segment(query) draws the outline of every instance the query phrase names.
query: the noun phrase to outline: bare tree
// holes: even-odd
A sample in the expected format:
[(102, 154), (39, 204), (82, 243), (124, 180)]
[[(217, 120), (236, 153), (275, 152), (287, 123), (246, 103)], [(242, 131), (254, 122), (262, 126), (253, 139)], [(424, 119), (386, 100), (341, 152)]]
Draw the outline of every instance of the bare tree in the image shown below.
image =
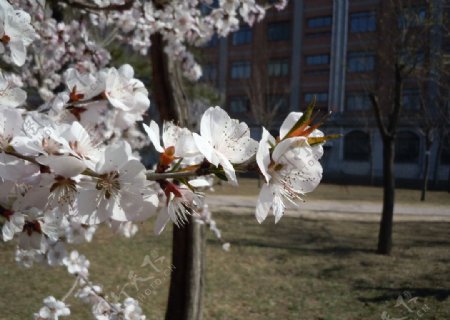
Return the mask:
[(394, 168), (396, 136), (401, 120), (403, 101), (402, 101), (405, 83), (409, 83), (416, 73), (422, 69), (423, 59), (423, 54), (430, 46), (430, 34), (431, 26), (436, 22), (427, 14), (433, 9), (431, 3), (427, 4), (425, 13), (419, 7), (412, 5), (410, 1), (404, 0), (391, 0), (381, 4), (379, 17), (380, 35), (379, 48), (377, 54), (379, 61), (379, 67), (377, 75), (377, 85), (369, 93), (373, 108), (377, 125), (382, 138), (383, 148), (383, 206), (378, 239), (378, 247), (377, 252), (381, 254), (390, 254), (392, 246), (392, 235), (395, 198), (395, 173)]
[(271, 52), (264, 47), (264, 42), (258, 41), (253, 48), (253, 60), (251, 77), (243, 80), (243, 85), (245, 89), (245, 93), (249, 101), (249, 110), (253, 120), (257, 126), (263, 126), (270, 130), (273, 126), (275, 121), (282, 118), (287, 110), (282, 109), (288, 106), (290, 85), (286, 85), (282, 78), (288, 76), (288, 65), (283, 63), (283, 59), (271, 60)]

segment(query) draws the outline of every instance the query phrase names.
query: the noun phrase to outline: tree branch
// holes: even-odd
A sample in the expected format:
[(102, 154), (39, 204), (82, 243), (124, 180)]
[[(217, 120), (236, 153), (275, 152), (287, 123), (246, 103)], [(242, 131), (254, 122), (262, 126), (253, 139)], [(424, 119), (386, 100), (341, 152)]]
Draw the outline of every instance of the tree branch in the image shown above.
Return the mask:
[(389, 136), (389, 134), (384, 124), (381, 110), (379, 104), (378, 98), (375, 94), (371, 93), (369, 95), (375, 114), (375, 116), (378, 126), (380, 132), (383, 137), (384, 138)]

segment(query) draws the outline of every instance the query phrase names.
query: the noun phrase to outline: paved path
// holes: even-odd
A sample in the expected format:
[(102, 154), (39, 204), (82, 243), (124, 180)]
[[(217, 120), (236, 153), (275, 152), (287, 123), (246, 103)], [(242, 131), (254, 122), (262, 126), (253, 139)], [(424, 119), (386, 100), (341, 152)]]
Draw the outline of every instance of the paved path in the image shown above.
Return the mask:
[[(286, 215), (290, 216), (314, 219), (335, 219), (365, 221), (379, 221), (382, 207), (381, 202), (376, 202), (349, 200), (335, 201), (337, 200), (310, 200), (301, 204), (299, 208), (290, 205), (286, 211)], [(428, 203), (413, 204), (403, 203), (397, 203), (394, 210), (394, 219), (400, 221), (450, 221), (450, 208), (447, 206)], [(257, 199), (257, 196), (240, 196), (230, 195), (208, 194), (207, 201), (213, 211), (225, 211), (237, 214), (253, 214)]]

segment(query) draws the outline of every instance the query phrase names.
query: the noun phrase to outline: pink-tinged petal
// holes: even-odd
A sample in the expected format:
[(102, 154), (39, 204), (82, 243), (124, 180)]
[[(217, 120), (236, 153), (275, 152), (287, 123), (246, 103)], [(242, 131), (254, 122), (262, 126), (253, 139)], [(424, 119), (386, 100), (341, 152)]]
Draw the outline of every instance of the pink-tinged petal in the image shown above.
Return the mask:
[(120, 170), (124, 164), (126, 164), (132, 155), (131, 148), (127, 141), (121, 141), (107, 147), (104, 152), (103, 156), (97, 164), (96, 169), (97, 173), (101, 174)]
[(98, 200), (99, 193), (92, 190), (86, 189), (82, 189), (78, 194), (77, 201), (77, 205), (78, 213), (77, 218), (78, 222), (90, 225), (99, 223), (96, 214), (97, 206), (98, 208), (99, 198)]
[(134, 71), (131, 65), (127, 64), (123, 64), (118, 70), (119, 74), (127, 79), (132, 79), (134, 76)]
[(295, 137), (293, 138), (289, 138), (284, 140), (277, 144), (272, 154), (272, 159), (277, 163), (279, 163), (281, 158), (285, 156), (286, 153), (290, 151), (294, 148), (298, 148), (300, 146), (304, 145), (308, 146), (305, 144), (306, 138), (302, 137)]
[(17, 40), (13, 41), (13, 40), (9, 42), (9, 44), (11, 51), (11, 57), (13, 61), (17, 66), (21, 66), (25, 63), (26, 57), (26, 49), (24, 44), (21, 40)]
[(49, 156), (41, 156), (36, 158), (37, 162), (43, 165), (47, 166), (56, 174), (67, 178), (76, 176), (83, 172), (87, 167), (85, 163), (81, 160), (72, 156), (65, 156), (67, 155), (57, 156), (51, 155)]
[(238, 186), (238, 184), (234, 168), (230, 161), (223, 155), (219, 153), (217, 153), (217, 155), (219, 159), (219, 164), (222, 165), (224, 172), (228, 179), (228, 182), (235, 186)]
[(261, 223), (267, 218), (269, 212), (272, 205), (273, 196), (271, 188), (267, 185), (263, 185), (260, 192), (257, 202), (256, 207), (256, 215), (255, 215), (258, 222)]
[(165, 228), (167, 224), (170, 220), (170, 217), (167, 210), (169, 209), (166, 207), (162, 209), (161, 210), (155, 222), (154, 231), (156, 235), (160, 235)]
[(145, 180), (145, 168), (140, 161), (133, 159), (129, 161), (121, 168), (120, 175), (120, 179), (124, 181), (140, 180), (143, 181)]
[(16, 109), (5, 108), (1, 111), (0, 120), (0, 134), (4, 136), (9, 136), (14, 137), (20, 133), (23, 125), (23, 121), (22, 116), (20, 111)]
[(33, 175), (39, 172), (39, 166), (29, 163), (10, 155), (0, 152), (0, 176), (3, 180), (7, 180), (17, 182), (21, 182)]
[(268, 171), (271, 159), (270, 158), (270, 146), (269, 142), (273, 144), (276, 143), (274, 139), (267, 130), (263, 127), (263, 130), (262, 137), (259, 144), (256, 156), (256, 160), (259, 168), (261, 172), (265, 178), (267, 183), (270, 181), (271, 177)]
[(201, 120), (200, 129), (201, 136), (203, 137), (215, 147), (214, 143), (220, 143), (224, 141), (222, 141), (223, 133), (217, 131), (220, 130), (226, 130), (227, 124), (231, 123), (231, 119), (229, 116), (224, 110), (217, 106), (208, 108), (203, 115)]
[(284, 214), (285, 206), (282, 195), (278, 193), (276, 193), (273, 197), (272, 205), (273, 213), (275, 217), (275, 223), (278, 223), (281, 218)]
[(216, 166), (219, 164), (219, 158), (217, 157), (217, 153), (211, 145), (204, 137), (197, 134), (198, 133), (193, 133), (194, 140), (197, 146), (200, 151), (205, 157), (209, 162)]
[(2, 90), (0, 97), (0, 105), (4, 106), (15, 107), (19, 106), (23, 103), (24, 103), (27, 97), (27, 95), (25, 91), (17, 87), (15, 88), (8, 89), (6, 90)]
[(206, 179), (202, 178), (199, 178), (191, 180), (190, 179), (189, 183), (192, 187), (196, 188), (207, 187), (212, 187), (212, 183)]
[(304, 114), (301, 112), (291, 112), (285, 119), (282, 124), (280, 128), (280, 138), (283, 139), (286, 135), (292, 128), (295, 124), (301, 117)]
[(160, 153), (164, 153), (164, 150), (160, 143), (160, 133), (158, 124), (154, 121), (153, 120), (150, 123), (150, 127), (145, 124), (143, 124), (143, 126), (145, 131), (149, 137), (156, 150)]

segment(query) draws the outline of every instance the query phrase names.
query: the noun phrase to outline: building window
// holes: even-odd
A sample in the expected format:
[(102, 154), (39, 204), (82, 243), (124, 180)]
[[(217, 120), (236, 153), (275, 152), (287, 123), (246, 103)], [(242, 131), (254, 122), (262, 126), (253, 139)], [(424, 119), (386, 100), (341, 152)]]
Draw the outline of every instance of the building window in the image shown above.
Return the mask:
[(290, 22), (288, 21), (285, 21), (281, 22), (273, 22), (268, 24), (267, 31), (267, 36), (269, 41), (286, 41), (290, 39)]
[(353, 131), (349, 133), (344, 137), (344, 160), (353, 161), (368, 161), (370, 158), (370, 138), (369, 134), (361, 131)]
[(321, 54), (319, 55), (312, 55), (306, 56), (306, 64), (309, 65), (320, 65), (329, 64), (329, 55), (327, 54)]
[(276, 109), (277, 111), (277, 115), (282, 116), (286, 114), (289, 110), (289, 106), (288, 95), (284, 94), (272, 94), (267, 96), (267, 104), (268, 110), (272, 110)]
[(373, 53), (367, 52), (350, 52), (348, 55), (348, 65), (347, 70), (350, 72), (364, 72), (373, 71), (375, 66), (375, 56)]
[(288, 76), (289, 72), (289, 63), (288, 59), (279, 59), (275, 60), (270, 60), (268, 64), (268, 75), (271, 77), (281, 77)]
[(308, 104), (309, 103), (313, 100), (314, 96), (316, 98), (316, 102), (320, 104), (326, 104), (328, 101), (328, 93), (323, 93), (323, 92), (321, 93), (305, 93), (304, 98), (304, 102)]
[(347, 94), (346, 101), (346, 110), (349, 111), (358, 111), (369, 110), (371, 106), (371, 102), (369, 97), (367, 93), (361, 92), (357, 92), (355, 93), (351, 93)]
[(209, 48), (216, 47), (219, 41), (218, 37), (215, 33), (208, 42), (207, 42), (203, 45), (205, 48)]
[(420, 144), (420, 140), (418, 136), (412, 132), (403, 131), (405, 132), (399, 132), (397, 135), (395, 147), (395, 163), (412, 163), (417, 162), (419, 158)]
[(244, 96), (232, 96), (231, 98), (230, 96), (229, 107), (230, 113), (236, 114), (240, 114), (249, 112), (250, 108), (250, 103), (248, 97)]
[(251, 74), (251, 66), (249, 61), (235, 61), (237, 62), (232, 62), (231, 69), (231, 78), (234, 79), (242, 79), (249, 78)]
[(206, 64), (202, 66), (202, 75), (201, 80), (213, 82), (216, 81), (217, 73), (217, 68), (215, 64)]
[(240, 45), (247, 44), (252, 42), (252, 29), (248, 26), (242, 26), (240, 29), (232, 34), (232, 44), (235, 45)]
[(355, 33), (358, 32), (371, 32), (376, 31), (376, 16), (375, 12), (361, 12), (357, 13), (352, 13), (350, 16), (350, 31)]
[(332, 22), (332, 17), (330, 16), (322, 16), (324, 17), (319, 17), (311, 18), (307, 20), (307, 27), (310, 28), (317, 28), (330, 27)]
[(405, 110), (412, 111), (416, 111), (420, 109), (421, 102), (420, 98), (420, 94), (418, 89), (404, 89), (402, 95), (402, 106)]

